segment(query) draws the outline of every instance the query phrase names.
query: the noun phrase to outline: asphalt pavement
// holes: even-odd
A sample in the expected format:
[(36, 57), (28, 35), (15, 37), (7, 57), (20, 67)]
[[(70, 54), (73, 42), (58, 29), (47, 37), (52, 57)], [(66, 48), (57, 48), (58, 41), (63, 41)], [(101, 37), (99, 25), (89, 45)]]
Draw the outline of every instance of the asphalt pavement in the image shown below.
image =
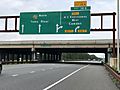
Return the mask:
[(52, 63), (54, 64), (28, 64), (10, 65), (5, 65), (4, 64), (2, 73), (0, 76), (0, 90), (119, 90), (112, 81), (108, 75), (108, 73), (105, 69), (104, 66), (96, 65), (89, 65), (71, 64), (56, 64)]

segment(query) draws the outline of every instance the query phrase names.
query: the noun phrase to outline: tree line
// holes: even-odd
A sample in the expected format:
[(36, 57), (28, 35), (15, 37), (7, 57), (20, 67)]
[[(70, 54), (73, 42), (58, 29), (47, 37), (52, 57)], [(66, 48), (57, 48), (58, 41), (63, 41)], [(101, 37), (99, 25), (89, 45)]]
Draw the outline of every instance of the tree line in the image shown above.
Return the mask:
[(63, 53), (62, 55), (62, 59), (65, 60), (78, 60), (76, 61), (83, 60), (99, 60), (103, 58), (98, 58), (98, 57), (94, 55), (90, 55), (87, 53)]

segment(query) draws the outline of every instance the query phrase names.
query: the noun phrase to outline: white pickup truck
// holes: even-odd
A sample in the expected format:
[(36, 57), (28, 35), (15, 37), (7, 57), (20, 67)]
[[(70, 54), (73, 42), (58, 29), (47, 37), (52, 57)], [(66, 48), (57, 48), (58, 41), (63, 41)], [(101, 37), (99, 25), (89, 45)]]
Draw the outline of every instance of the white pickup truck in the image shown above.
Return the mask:
[(2, 71), (2, 62), (0, 60), (0, 75)]

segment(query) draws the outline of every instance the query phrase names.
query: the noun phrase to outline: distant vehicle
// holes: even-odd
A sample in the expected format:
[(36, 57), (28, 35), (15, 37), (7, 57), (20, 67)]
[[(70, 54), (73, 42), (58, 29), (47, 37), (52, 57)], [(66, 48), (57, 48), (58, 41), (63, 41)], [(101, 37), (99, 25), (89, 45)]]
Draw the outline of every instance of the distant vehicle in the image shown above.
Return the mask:
[(89, 62), (91, 59), (88, 59)]
[(64, 62), (64, 60), (61, 61)]
[(2, 71), (2, 62), (0, 60), (0, 75)]

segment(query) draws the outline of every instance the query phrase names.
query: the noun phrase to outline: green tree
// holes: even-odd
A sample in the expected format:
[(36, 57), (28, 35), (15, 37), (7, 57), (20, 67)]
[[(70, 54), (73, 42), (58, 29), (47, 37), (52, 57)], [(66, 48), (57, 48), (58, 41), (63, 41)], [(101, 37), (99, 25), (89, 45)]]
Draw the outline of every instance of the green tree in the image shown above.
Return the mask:
[(82, 60), (86, 60), (90, 59), (91, 60), (96, 59), (94, 60), (102, 59), (100, 58), (99, 58), (94, 55), (90, 55), (87, 53), (63, 53), (62, 55), (62, 59), (68, 61), (75, 60), (79, 61)]

